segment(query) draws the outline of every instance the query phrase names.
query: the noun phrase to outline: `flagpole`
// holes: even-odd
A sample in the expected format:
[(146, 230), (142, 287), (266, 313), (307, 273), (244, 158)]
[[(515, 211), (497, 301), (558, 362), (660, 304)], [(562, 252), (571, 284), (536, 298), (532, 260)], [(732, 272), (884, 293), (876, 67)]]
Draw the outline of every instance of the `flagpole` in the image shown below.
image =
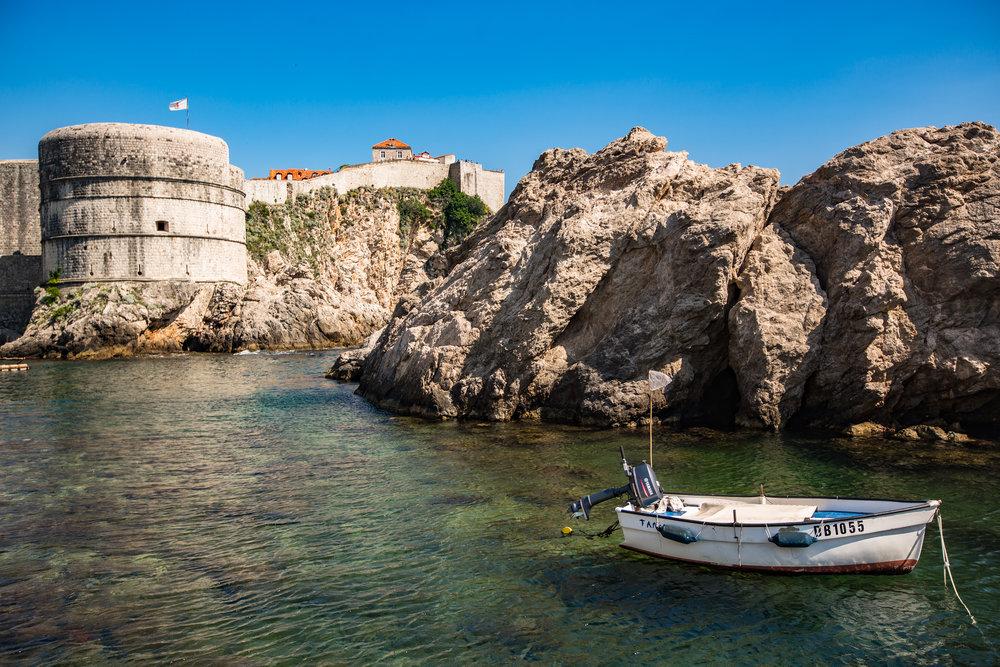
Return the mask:
[(185, 109), (186, 113), (186, 129), (189, 129), (189, 102)]

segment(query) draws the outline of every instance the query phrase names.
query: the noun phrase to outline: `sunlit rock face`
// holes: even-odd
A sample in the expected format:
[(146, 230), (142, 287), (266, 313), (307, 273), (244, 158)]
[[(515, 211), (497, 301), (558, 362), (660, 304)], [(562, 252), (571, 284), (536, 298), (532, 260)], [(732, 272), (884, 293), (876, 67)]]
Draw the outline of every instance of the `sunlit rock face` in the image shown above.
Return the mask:
[(777, 429), (789, 421), (810, 426), (836, 426), (864, 422), (904, 424), (937, 421), (975, 426), (997, 424), (1000, 414), (1000, 139), (997, 130), (979, 122), (949, 127), (903, 130), (843, 151), (784, 195), (771, 215), (768, 228), (751, 251), (739, 279), (743, 295), (730, 315), (730, 361), (739, 381), (741, 397), (740, 420)]
[(437, 277), (404, 296), (372, 350), (349, 355), (335, 376), (360, 380), (360, 393), (394, 410), (439, 417), (469, 417), (500, 420), (529, 417), (605, 425), (632, 424), (642, 419), (647, 406), (646, 373), (653, 368), (675, 377), (665, 397), (655, 396), (655, 418), (668, 421), (724, 421), (776, 430), (791, 425), (841, 428), (864, 424), (882, 429), (921, 424), (968, 428), (995, 427), (1000, 414), (1000, 219), (999, 136), (990, 125), (971, 123), (952, 127), (905, 130), (848, 149), (791, 188), (780, 190), (776, 171), (735, 165), (716, 170), (665, 150), (666, 141), (638, 128), (596, 153), (555, 149), (543, 153), (502, 211), (449, 256)]
[(362, 367), (360, 391), (371, 400), (401, 411), (441, 417), (472, 417), (501, 420), (527, 416), (599, 424), (626, 424), (641, 419), (647, 409), (646, 373), (652, 368), (674, 375), (668, 401), (657, 395), (658, 417), (672, 419), (699, 418), (735, 410), (735, 381), (728, 365), (727, 313), (736, 295), (735, 279), (750, 247), (764, 226), (778, 190), (779, 174), (774, 170), (732, 165), (717, 170), (689, 160), (685, 153), (665, 152), (666, 140), (638, 127), (591, 156), (580, 149), (544, 152), (501, 211), (460, 246), (447, 275), (418, 289), (419, 299), (402, 303)]

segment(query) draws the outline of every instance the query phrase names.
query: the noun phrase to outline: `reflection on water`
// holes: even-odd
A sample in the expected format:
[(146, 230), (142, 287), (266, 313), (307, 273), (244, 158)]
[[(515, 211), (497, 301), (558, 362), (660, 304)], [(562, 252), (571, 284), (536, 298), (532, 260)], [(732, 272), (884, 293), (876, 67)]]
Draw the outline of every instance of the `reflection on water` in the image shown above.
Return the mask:
[[(640, 457), (646, 443), (642, 432), (603, 432), (545, 425), (436, 424), (386, 415), (352, 395), (352, 388), (321, 379), (332, 355), (264, 354), (241, 356), (202, 355), (89, 363), (35, 363), (30, 373), (0, 375), (0, 663), (17, 657), (34, 662), (307, 659), (311, 661), (478, 661), (744, 663), (992, 662), (996, 656), (942, 587), (937, 534), (927, 540), (920, 566), (907, 576), (779, 577), (717, 571), (645, 558), (617, 548), (617, 541), (559, 537), (568, 500), (619, 482), (618, 444)], [(657, 470), (666, 487), (707, 492), (751, 493), (763, 481), (769, 493), (942, 498), (952, 565), (963, 594), (989, 638), (1000, 628), (1000, 508), (1000, 454), (993, 448), (869, 442), (694, 430), (658, 435)], [(600, 506), (588, 528), (597, 531), (613, 520), (612, 508)]]

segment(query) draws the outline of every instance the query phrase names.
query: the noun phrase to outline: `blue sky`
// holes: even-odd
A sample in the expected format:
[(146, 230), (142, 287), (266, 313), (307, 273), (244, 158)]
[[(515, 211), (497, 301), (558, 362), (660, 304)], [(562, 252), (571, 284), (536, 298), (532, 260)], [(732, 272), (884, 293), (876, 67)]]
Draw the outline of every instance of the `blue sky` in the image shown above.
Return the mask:
[(1000, 3), (773, 3), (506, 3), (336, 3), (322, 1), (218, 4), (206, 2), (46, 3), (0, 0), (0, 158), (34, 157), (38, 138), (51, 128), (97, 120), (183, 125), (184, 115), (166, 111), (169, 100), (191, 98), (191, 128), (223, 137), (230, 145), (232, 161), (254, 177), (272, 168), (328, 168), (368, 160), (370, 144), (392, 135), (435, 154), (449, 152), (507, 171), (508, 192), (544, 149), (554, 146), (596, 149), (638, 124), (667, 137), (672, 150), (687, 150), (695, 160), (717, 166), (732, 162), (777, 167), (790, 184), (842, 149), (899, 128), (977, 120), (1000, 124)]

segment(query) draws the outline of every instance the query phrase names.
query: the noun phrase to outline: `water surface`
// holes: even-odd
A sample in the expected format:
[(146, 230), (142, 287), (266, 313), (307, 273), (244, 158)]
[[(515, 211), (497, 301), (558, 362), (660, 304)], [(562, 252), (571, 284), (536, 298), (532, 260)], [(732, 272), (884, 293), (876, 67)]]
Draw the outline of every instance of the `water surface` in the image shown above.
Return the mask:
[[(935, 528), (929, 535), (918, 569), (906, 576), (787, 577), (725, 572), (648, 558), (617, 548), (620, 532), (609, 539), (561, 538), (567, 501), (623, 480), (617, 459), (619, 443), (637, 458), (645, 455), (643, 432), (609, 432), (545, 425), (438, 424), (387, 415), (352, 394), (354, 387), (322, 379), (335, 354), (298, 354), (197, 355), (86, 363), (36, 362), (27, 374), (0, 374), (0, 662), (283, 662), (479, 662), (737, 664), (993, 663), (1000, 619), (1000, 458), (995, 447), (963, 447), (692, 430), (657, 435), (655, 462), (664, 487), (706, 492), (751, 493), (761, 481), (770, 493), (943, 499), (947, 543), (960, 592), (980, 620), (980, 633), (941, 584), (941, 555)], [(614, 520), (610, 502), (583, 529), (596, 532)]]

